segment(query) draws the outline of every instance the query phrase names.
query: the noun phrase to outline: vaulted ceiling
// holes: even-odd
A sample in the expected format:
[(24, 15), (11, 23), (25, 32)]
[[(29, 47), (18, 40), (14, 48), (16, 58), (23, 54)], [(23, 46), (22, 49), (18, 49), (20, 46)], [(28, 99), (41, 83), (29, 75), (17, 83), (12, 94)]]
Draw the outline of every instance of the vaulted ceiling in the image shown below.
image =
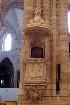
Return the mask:
[[(6, 29), (8, 26), (8, 30), (10, 27), (10, 29), (14, 30), (15, 33), (17, 33), (17, 35), (22, 34), (23, 30), (23, 17), (24, 13), (23, 8), (24, 8), (23, 3), (24, 0), (2, 0), (4, 1), (3, 12), (4, 20), (3, 18), (4, 24), (5, 25), (7, 25)], [(68, 3), (70, 3), (70, 0), (68, 0)]]
[(5, 19), (8, 23), (9, 24), (15, 29), (17, 34), (19, 34), (19, 32), (22, 33), (23, 29), (23, 10), (19, 8), (11, 8), (8, 12), (5, 17)]
[(2, 19), (3, 23), (3, 27), (6, 27), (7, 30), (7, 27), (9, 31), (9, 29), (14, 31), (17, 35), (22, 34), (23, 28), (23, 13), (24, 15), (23, 10), (23, 0), (3, 0), (3, 12), (2, 10), (3, 14), (2, 12), (3, 16)]

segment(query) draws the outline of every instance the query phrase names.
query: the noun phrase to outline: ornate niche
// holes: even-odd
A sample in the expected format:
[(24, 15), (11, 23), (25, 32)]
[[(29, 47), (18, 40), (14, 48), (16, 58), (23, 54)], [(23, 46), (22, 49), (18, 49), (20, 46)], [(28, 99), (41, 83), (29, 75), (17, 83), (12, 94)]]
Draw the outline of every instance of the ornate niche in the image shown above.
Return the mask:
[(27, 28), (25, 30), (25, 35), (28, 35), (29, 43), (29, 54), (30, 52), (29, 56), (30, 54), (29, 58), (26, 59), (26, 71), (24, 83), (26, 92), (27, 92), (28, 99), (32, 102), (36, 102), (40, 100), (42, 100), (43, 96), (43, 92), (46, 90), (49, 80), (48, 82), (49, 78), (47, 72), (47, 67), (45, 55), (45, 40), (47, 35), (49, 35), (49, 30), (46, 26), (45, 22), (41, 17), (41, 9), (39, 3), (38, 1), (37, 7), (35, 11), (35, 17), (29, 21), (31, 22), (29, 23)]
[(43, 48), (37, 46), (36, 48), (35, 46), (31, 48), (31, 58), (44, 58), (44, 53)]

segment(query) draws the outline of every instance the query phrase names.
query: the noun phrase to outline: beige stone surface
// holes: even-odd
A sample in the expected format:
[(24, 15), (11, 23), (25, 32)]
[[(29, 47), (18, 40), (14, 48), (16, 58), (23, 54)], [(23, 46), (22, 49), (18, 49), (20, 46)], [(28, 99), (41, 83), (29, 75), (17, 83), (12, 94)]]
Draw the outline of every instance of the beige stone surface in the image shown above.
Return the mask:
[[(20, 76), (20, 88), (18, 101), (18, 105), (31, 105), (29, 104), (36, 105), (69, 105), (70, 103), (70, 75), (69, 70), (70, 66), (69, 61), (69, 48), (68, 46), (69, 42), (69, 38), (67, 34), (67, 11), (68, 5), (67, 0), (24, 0), (24, 13), (25, 11), (24, 20), (24, 25), (25, 27), (23, 35), (22, 44), (22, 48), (20, 53), (21, 57)], [(34, 46), (42, 47), (44, 51), (44, 58), (39, 59), (37, 58), (31, 58), (31, 47)], [(60, 64), (60, 90), (58, 94), (56, 94), (56, 65), (59, 64)], [(35, 11), (37, 3), (38, 3), (37, 13), (35, 16)], [(40, 11), (40, 7), (41, 9), (41, 14)], [(43, 22), (40, 21), (42, 21), (43, 19)], [(42, 24), (44, 23), (45, 25)], [(40, 22), (40, 25), (39, 23)]]

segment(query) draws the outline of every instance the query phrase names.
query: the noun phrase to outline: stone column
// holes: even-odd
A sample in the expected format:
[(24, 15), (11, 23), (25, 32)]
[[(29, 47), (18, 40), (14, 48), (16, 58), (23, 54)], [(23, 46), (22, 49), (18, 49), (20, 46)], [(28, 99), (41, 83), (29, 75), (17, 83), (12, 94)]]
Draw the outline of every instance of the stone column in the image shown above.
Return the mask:
[(51, 49), (52, 53), (51, 64), (52, 62), (51, 67), (51, 84), (52, 82), (51, 87), (52, 90), (51, 91), (51, 96), (56, 96), (56, 65), (57, 61), (56, 56), (56, 43), (57, 31), (56, 26), (57, 28), (56, 24), (57, 24), (56, 18), (57, 20), (56, 13), (56, 9), (57, 11), (56, 6), (56, 0), (52, 0), (51, 3)]
[(67, 35), (68, 25), (68, 21), (67, 23), (68, 19), (67, 20), (68, 13), (68, 0), (63, 0), (65, 1), (59, 0), (59, 31), (61, 35)]
[(33, 5), (34, 1), (32, 0), (24, 0), (24, 27), (27, 27), (28, 22), (29, 24), (30, 19), (34, 18), (33, 17), (34, 8), (33, 7), (34, 3)]
[(43, 7), (43, 19), (45, 19), (46, 23), (46, 24), (48, 27), (49, 29), (50, 27), (50, 0), (43, 0), (43, 5), (42, 3)]
[(69, 68), (68, 61), (69, 63), (68, 50), (68, 34), (67, 36), (68, 24), (67, 20), (68, 12), (68, 0), (64, 0), (62, 3), (62, 0), (59, 0), (59, 27), (60, 41), (60, 55), (61, 69), (61, 95), (68, 96), (68, 83), (69, 85), (68, 76)]
[(2, 3), (3, 5), (2, 1), (3, 0), (0, 0), (0, 31), (2, 28)]

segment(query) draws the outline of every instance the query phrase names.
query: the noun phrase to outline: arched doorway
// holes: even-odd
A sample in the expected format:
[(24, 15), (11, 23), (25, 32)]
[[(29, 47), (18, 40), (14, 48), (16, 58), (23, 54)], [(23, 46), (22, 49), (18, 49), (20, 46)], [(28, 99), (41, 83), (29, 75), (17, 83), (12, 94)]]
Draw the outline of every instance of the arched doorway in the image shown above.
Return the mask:
[(13, 65), (9, 59), (9, 58), (6, 57), (6, 58), (1, 61), (0, 66), (0, 88), (12, 88), (14, 83), (14, 72)]

